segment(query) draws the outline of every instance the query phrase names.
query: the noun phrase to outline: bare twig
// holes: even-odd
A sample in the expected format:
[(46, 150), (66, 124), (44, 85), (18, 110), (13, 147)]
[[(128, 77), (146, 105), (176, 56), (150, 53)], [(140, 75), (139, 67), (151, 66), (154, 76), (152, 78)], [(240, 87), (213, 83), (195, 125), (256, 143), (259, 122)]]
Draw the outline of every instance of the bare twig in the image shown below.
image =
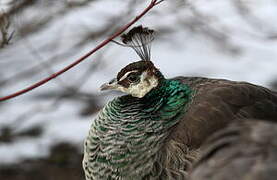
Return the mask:
[(158, 5), (155, 3), (160, 2), (157, 0), (151, 0), (151, 3), (137, 16), (130, 22), (124, 26), (112, 35), (97, 46), (89, 52), (74, 62), (63, 69), (42, 80), (26, 88), (19, 91), (6, 96), (0, 98), (0, 101), (4, 101), (16, 97), (32, 90), (44, 84), (62, 74), (80, 63), (88, 57), (97, 51), (102, 48), (106, 45), (112, 40), (121, 34), (136, 22), (142, 17), (155, 6)]
[(11, 40), (14, 33), (15, 32), (10, 33), (8, 32), (10, 28), (10, 22), (6, 14), (5, 13), (0, 16), (0, 31), (1, 35), (0, 36), (1, 36), (0, 41), (0, 48), (2, 48), (10, 43), (10, 39)]
[(156, 5), (157, 5), (164, 1), (165, 0), (158, 0), (160, 1), (156, 1), (155, 4)]

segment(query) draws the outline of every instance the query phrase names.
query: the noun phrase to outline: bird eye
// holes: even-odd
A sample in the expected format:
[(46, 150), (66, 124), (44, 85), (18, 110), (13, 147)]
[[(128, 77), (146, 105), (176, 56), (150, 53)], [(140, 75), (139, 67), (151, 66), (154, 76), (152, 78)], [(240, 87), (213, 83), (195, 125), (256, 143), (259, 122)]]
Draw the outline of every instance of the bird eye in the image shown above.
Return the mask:
[(137, 74), (131, 74), (128, 76), (128, 80), (131, 82), (138, 82), (139, 78), (139, 75)]

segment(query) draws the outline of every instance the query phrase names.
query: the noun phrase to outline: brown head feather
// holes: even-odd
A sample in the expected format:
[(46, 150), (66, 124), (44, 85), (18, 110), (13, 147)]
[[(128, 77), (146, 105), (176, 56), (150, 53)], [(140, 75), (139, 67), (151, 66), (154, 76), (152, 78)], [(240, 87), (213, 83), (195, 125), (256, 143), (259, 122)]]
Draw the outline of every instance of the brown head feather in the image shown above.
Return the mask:
[(134, 62), (129, 64), (120, 71), (117, 75), (117, 80), (119, 81), (121, 77), (125, 75), (128, 72), (135, 70), (137, 70), (137, 71), (142, 73), (144, 71), (154, 69), (154, 70), (158, 70), (151, 61), (137, 61), (139, 62)]

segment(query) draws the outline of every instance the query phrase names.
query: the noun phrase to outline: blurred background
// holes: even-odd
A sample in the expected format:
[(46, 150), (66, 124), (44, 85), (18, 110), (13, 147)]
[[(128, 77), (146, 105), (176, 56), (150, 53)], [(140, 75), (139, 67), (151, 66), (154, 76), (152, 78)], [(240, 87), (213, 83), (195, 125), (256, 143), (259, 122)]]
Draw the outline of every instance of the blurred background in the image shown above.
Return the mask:
[[(77, 180), (84, 179), (81, 163), (82, 157), (83, 141), (87, 134), (91, 123), (99, 110), (109, 100), (113, 97), (119, 95), (112, 92), (99, 92), (100, 85), (112, 79), (121, 68), (131, 62), (139, 60), (135, 53), (129, 48), (110, 43), (77, 67), (37, 89), (24, 95), (8, 101), (0, 103), (0, 179), (15, 180)], [(246, 81), (277, 90), (277, 0), (271, 0), (174, 0), (166, 0), (139, 21), (137, 25), (142, 24), (156, 30), (156, 38), (152, 46), (152, 59), (166, 77), (182, 76), (202, 76), (214, 78), (221, 78), (239, 81)], [(0, 0), (0, 97), (12, 93), (48, 76), (67, 65), (93, 48), (99, 43), (133, 18), (151, 1), (148, 0)]]

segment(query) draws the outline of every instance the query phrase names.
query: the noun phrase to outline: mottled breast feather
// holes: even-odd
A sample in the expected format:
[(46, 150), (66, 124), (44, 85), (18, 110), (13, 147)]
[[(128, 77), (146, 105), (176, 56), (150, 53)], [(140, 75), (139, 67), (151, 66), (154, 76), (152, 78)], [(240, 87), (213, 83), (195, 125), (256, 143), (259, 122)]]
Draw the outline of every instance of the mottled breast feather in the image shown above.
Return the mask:
[(158, 90), (150, 92), (143, 98), (136, 98), (129, 96), (125, 96), (119, 97), (113, 100), (106, 105), (93, 122), (88, 137), (85, 142), (85, 149), (83, 165), (86, 175), (86, 180), (97, 179), (152, 179), (156, 179), (164, 173), (161, 155), (161, 150), (164, 145), (172, 127), (176, 124), (184, 112), (186, 104), (190, 99), (191, 91), (189, 87), (177, 81), (173, 81), (165, 80), (164, 84)]

